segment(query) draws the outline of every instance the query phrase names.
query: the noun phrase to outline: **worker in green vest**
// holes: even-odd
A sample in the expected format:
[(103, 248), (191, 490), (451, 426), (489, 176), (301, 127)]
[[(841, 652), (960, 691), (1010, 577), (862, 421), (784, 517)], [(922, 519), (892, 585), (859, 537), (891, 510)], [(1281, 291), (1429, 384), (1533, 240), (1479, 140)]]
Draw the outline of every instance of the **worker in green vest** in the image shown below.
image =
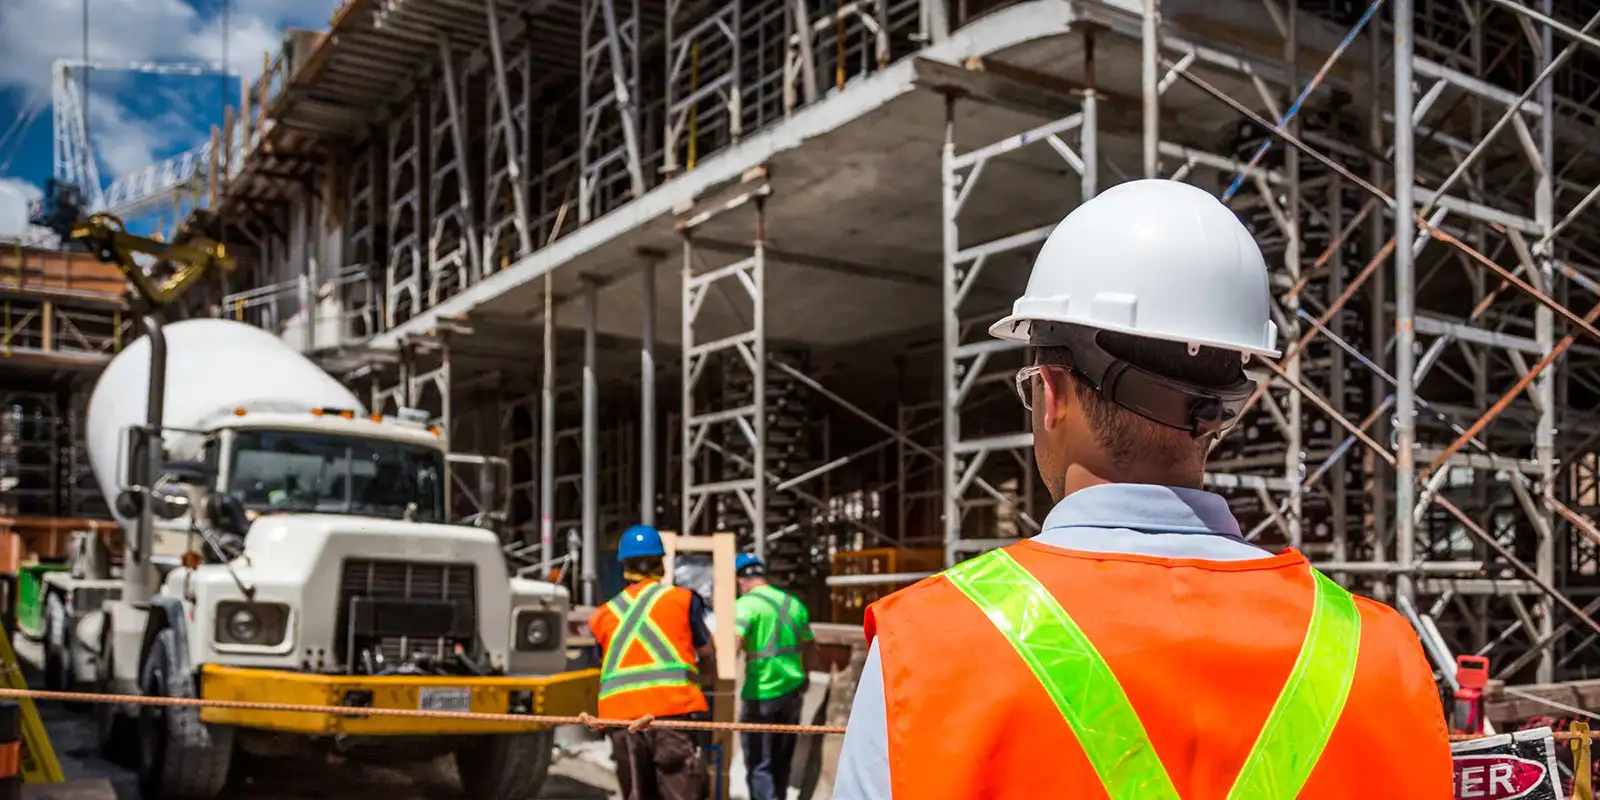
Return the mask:
[[(799, 724), (807, 678), (807, 670), (813, 659), (813, 640), (807, 608), (800, 600), (768, 583), (764, 563), (754, 555), (740, 554), (735, 564), (740, 596), (736, 603), (736, 622), (740, 649), (746, 661), (740, 718), (744, 723)], [(743, 733), (741, 739), (751, 800), (786, 799), (790, 769), (797, 737), (793, 734)]]

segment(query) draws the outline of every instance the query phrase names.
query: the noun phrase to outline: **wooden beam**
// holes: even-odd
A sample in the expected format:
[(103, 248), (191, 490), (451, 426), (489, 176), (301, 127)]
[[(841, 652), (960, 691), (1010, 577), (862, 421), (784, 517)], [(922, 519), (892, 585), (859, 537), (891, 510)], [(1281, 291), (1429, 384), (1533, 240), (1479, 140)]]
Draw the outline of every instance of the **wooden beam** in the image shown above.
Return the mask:
[[(1504, 681), (1491, 681), (1486, 688), (1485, 716), (1497, 726), (1517, 723), (1537, 715), (1560, 715), (1560, 709), (1539, 700), (1507, 693)], [(1514, 687), (1521, 695), (1529, 695), (1563, 705), (1581, 708), (1593, 708), (1600, 705), (1600, 678), (1548, 684), (1523, 685)]]

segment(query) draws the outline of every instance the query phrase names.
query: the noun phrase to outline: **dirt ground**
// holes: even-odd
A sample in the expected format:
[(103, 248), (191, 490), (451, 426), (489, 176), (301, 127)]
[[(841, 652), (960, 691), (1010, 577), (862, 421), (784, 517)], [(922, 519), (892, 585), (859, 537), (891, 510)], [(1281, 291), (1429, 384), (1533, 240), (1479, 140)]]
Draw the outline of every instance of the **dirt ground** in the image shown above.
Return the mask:
[[(411, 764), (375, 765), (325, 757), (264, 758), (241, 754), (234, 763), (232, 779), (224, 795), (232, 800), (367, 800), (377, 795), (385, 800), (466, 800), (458, 787), (450, 758)], [(111, 780), (119, 800), (141, 800), (134, 774), (98, 756), (91, 716), (66, 710), (59, 703), (43, 702), (38, 706), (67, 779), (102, 778)], [(559, 754), (540, 798), (571, 800), (607, 800), (615, 796), (615, 778), (605, 767), (580, 758)]]
[[(378, 766), (326, 758), (264, 758), (241, 755), (234, 765), (232, 781), (224, 796), (240, 800), (365, 800), (377, 795), (387, 800), (464, 800), (455, 779), (453, 763), (447, 758), (423, 763)], [(55, 750), (68, 778), (105, 778), (111, 780), (119, 800), (141, 800), (134, 774), (99, 757), (94, 744), (92, 723), (87, 715), (70, 712), (47, 702), (40, 707)], [(574, 757), (558, 757), (540, 798), (568, 800), (608, 800), (614, 796), (615, 780), (604, 767)]]

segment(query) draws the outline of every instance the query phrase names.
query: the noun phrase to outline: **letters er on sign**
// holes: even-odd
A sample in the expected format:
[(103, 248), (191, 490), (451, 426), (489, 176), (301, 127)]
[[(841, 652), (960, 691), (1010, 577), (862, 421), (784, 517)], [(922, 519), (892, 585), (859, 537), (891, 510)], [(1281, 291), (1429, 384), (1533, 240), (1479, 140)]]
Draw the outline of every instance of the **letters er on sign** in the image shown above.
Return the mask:
[(1455, 796), (1458, 800), (1565, 800), (1558, 777), (1553, 736), (1549, 727), (1457, 743), (1452, 746), (1454, 760)]

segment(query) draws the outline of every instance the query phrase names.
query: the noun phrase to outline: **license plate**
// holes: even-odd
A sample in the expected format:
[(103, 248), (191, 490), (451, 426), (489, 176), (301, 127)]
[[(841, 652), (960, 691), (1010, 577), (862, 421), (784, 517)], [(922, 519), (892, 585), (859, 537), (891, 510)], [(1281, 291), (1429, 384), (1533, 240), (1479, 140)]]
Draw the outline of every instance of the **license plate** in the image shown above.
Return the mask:
[(460, 688), (420, 688), (419, 709), (430, 711), (441, 711), (464, 712), (470, 711), (470, 689)]

